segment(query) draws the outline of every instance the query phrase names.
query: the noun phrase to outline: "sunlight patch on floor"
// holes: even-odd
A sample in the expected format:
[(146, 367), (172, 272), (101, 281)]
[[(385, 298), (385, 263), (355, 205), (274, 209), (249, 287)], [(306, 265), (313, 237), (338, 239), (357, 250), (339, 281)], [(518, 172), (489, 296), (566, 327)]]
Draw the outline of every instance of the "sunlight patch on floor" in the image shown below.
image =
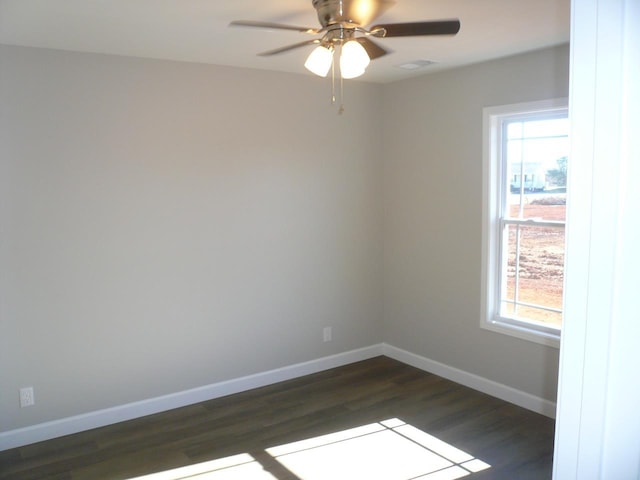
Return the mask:
[(178, 468), (130, 479), (128, 480), (180, 480), (184, 479), (205, 480), (279, 480), (268, 472), (263, 469), (262, 465), (255, 460), (251, 455), (244, 453), (238, 455)]
[(473, 472), (490, 468), (488, 464), (398, 419), (390, 419), (384, 421), (281, 446), (265, 450), (290, 471), (302, 480), (348, 479), (361, 478), (387, 480), (407, 480), (411, 479), (436, 480), (452, 480), (466, 476)]
[[(333, 480), (363, 478), (370, 480), (453, 480), (490, 468), (488, 464), (457, 448), (399, 419), (394, 418), (346, 430), (266, 449), (267, 453), (300, 480)], [(233, 456), (136, 478), (131, 480), (179, 480), (184, 479), (205, 480), (281, 480), (265, 470), (262, 464), (251, 455), (245, 453)]]

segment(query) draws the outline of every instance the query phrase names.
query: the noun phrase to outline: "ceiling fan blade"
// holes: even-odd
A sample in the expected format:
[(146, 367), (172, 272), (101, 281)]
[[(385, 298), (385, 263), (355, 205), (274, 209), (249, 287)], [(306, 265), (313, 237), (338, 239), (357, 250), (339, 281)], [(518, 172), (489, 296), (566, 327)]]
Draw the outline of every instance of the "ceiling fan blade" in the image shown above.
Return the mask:
[(357, 24), (363, 27), (370, 24), (392, 6), (396, 3), (394, 0), (342, 0), (342, 17), (347, 20)]
[(274, 55), (282, 53), (298, 48), (310, 45), (322, 43), (320, 39), (307, 40), (309, 41), (302, 42), (272, 50), (264, 52), (257, 54), (260, 56), (267, 56)]
[(270, 29), (290, 30), (295, 31), (302, 32), (300, 33), (316, 34), (320, 32), (320, 29), (280, 24), (276, 23), (256, 21), (237, 20), (231, 22), (228, 26), (250, 27)]
[(456, 35), (460, 29), (460, 20), (455, 20), (428, 21), (422, 22), (398, 23), (376, 25), (370, 29), (372, 32), (378, 29), (383, 29), (387, 31), (384, 37), (419, 36), (428, 35)]
[(354, 39), (361, 44), (364, 48), (368, 55), (371, 60), (378, 58), (390, 53), (390, 51), (383, 48), (379, 45), (367, 37), (359, 37)]

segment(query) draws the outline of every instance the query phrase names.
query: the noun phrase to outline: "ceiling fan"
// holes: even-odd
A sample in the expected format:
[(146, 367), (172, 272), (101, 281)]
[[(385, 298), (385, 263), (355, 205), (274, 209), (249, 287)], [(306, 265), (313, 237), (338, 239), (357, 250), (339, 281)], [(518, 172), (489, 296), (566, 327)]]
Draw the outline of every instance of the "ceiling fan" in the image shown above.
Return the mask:
[(460, 23), (458, 19), (369, 25), (396, 2), (392, 0), (312, 0), (321, 28), (301, 27), (268, 22), (241, 20), (231, 22), (230, 26), (255, 27), (260, 28), (290, 30), (312, 35), (323, 36), (261, 53), (258, 55), (265, 56), (283, 53), (298, 48), (313, 45), (317, 45), (305, 62), (305, 67), (317, 75), (325, 77), (334, 64), (333, 56), (336, 50), (340, 49), (340, 78), (354, 78), (363, 74), (371, 59), (382, 57), (391, 52), (372, 40), (371, 36), (377, 38), (412, 36), (455, 35), (460, 30)]

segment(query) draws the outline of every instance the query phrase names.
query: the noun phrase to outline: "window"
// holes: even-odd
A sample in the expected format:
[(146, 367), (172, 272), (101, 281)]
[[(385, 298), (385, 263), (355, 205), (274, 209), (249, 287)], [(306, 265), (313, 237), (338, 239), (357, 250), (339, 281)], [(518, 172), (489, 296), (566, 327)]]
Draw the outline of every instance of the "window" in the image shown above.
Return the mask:
[(549, 345), (559, 345), (562, 316), (565, 245), (566, 174), (569, 155), (569, 124), (566, 99), (488, 108), (484, 109), (483, 249), (483, 309), (481, 327)]

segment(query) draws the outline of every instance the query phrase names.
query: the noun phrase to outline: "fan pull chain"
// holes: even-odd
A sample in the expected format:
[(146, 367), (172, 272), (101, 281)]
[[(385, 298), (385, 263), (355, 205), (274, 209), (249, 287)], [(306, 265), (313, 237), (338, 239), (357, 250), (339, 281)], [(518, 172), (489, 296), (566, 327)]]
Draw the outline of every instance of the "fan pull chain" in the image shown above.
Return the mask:
[(340, 79), (340, 106), (338, 112), (339, 115), (342, 115), (344, 111), (344, 80), (341, 74)]
[(335, 105), (336, 101), (335, 88), (335, 60), (333, 56), (332, 59), (331, 67), (332, 73), (332, 81), (331, 102), (332, 106)]
[[(342, 115), (344, 111), (344, 80), (342, 74), (342, 67), (341, 65), (340, 74), (340, 106), (338, 110), (338, 115)], [(340, 45), (340, 53), (342, 57), (342, 50), (344, 46), (343, 42)]]
[[(336, 75), (335, 62), (335, 57), (333, 55), (331, 65), (331, 103), (333, 107), (336, 103), (336, 83), (335, 79)], [(342, 115), (344, 111), (344, 80), (340, 74), (340, 88), (339, 86), (340, 106), (338, 112), (339, 115)]]

